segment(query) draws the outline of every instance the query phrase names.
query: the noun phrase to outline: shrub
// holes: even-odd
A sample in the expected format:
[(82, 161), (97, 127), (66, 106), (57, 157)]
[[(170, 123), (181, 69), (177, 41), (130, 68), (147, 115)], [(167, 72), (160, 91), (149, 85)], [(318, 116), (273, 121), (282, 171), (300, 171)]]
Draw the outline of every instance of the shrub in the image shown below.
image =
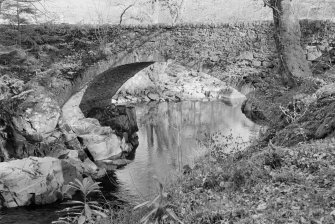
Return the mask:
[(79, 224), (90, 223), (96, 223), (99, 219), (107, 217), (106, 210), (96, 201), (92, 201), (87, 198), (92, 193), (96, 192), (101, 193), (100, 191), (99, 182), (94, 182), (89, 178), (84, 178), (82, 182), (76, 178), (74, 182), (70, 182), (68, 187), (79, 191), (82, 196), (82, 201), (69, 200), (68, 202), (62, 203), (70, 206), (58, 212), (62, 214), (57, 221), (51, 222), (54, 224), (70, 224), (75, 223)]
[[(168, 203), (167, 202), (167, 194), (164, 190), (163, 184), (156, 178), (155, 179), (157, 180), (159, 188), (159, 195), (158, 195), (151, 201), (147, 201), (134, 207), (134, 210), (141, 208), (146, 207), (151, 210), (139, 221), (144, 224), (150, 223), (154, 223), (157, 224), (161, 223), (165, 220), (170, 217), (171, 218), (175, 221), (182, 224), (183, 222), (179, 220), (177, 216), (171, 208), (175, 206)], [(151, 221), (153, 220), (154, 222)]]

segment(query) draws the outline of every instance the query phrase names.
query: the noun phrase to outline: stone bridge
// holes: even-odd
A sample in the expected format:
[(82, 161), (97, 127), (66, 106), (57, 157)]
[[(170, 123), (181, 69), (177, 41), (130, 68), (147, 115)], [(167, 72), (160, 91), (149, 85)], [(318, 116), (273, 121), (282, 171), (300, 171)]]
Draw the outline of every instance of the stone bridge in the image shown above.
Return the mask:
[[(132, 26), (115, 29), (110, 36), (111, 42), (106, 46), (111, 53), (109, 60), (94, 65), (57, 93), (60, 98), (59, 102), (62, 106), (73, 94), (87, 86), (80, 107), (85, 114), (90, 108), (103, 106), (109, 104), (109, 100), (126, 81), (138, 72), (156, 62), (164, 62), (170, 59), (186, 67), (201, 71), (214, 76), (233, 85), (235, 80), (247, 73), (270, 72), (278, 64), (272, 30), (272, 24), (268, 22), (257, 22), (248, 24), (196, 25), (183, 25), (174, 27), (164, 26), (156, 26), (140, 27)], [(334, 41), (334, 35), (335, 25), (324, 22), (302, 21), (302, 44), (306, 46), (315, 43), (317, 36), (323, 34), (323, 39)]]
[[(86, 166), (93, 172), (97, 171), (94, 164), (84, 162), (86, 165), (79, 162), (77, 153), (85, 146), (97, 162), (103, 167), (111, 165), (116, 166), (121, 163), (112, 163), (121, 156), (124, 152), (131, 152), (138, 142), (128, 138), (134, 134), (132, 130), (120, 130), (124, 134), (121, 139), (107, 126), (102, 127), (96, 120), (85, 116), (93, 107), (101, 107), (109, 104), (109, 100), (127, 80), (141, 70), (156, 62), (166, 61), (170, 59), (186, 67), (202, 71), (223, 80), (230, 81), (229, 77), (240, 77), (248, 73), (260, 72), (271, 75), (271, 69), (276, 68), (275, 46), (271, 31), (271, 23), (255, 23), (250, 24), (221, 25), (217, 26), (211, 25), (190, 26), (186, 25), (174, 27), (163, 26), (145, 27), (125, 27), (116, 29), (117, 33), (112, 35), (108, 47), (111, 53), (108, 60), (95, 64), (73, 80), (63, 79), (55, 77), (48, 87), (38, 87), (31, 93), (32, 97), (24, 102), (25, 106), (33, 106), (15, 122), (16, 129), (33, 142), (38, 142), (38, 155), (55, 150), (58, 154), (63, 148), (57, 142), (64, 134), (67, 145), (63, 149), (71, 148), (76, 150), (69, 150), (77, 160), (68, 160), (64, 166), (63, 161), (53, 158), (14, 160), (7, 163), (1, 163), (4, 176), (11, 181), (6, 180), (6, 186), (0, 186), (1, 197), (5, 199), (5, 203), (0, 203), (0, 209), (3, 204), (7, 207), (12, 207), (30, 204), (31, 199), (36, 203), (55, 202), (60, 191), (59, 187), (71, 180), (79, 174), (77, 167), (81, 170)], [(308, 23), (302, 25), (303, 40), (302, 44), (307, 47), (307, 57), (316, 63), (316, 57), (320, 52), (325, 53), (335, 46), (335, 26), (324, 22)], [(36, 155), (35, 147), (31, 147), (31, 152), (25, 150), (28, 155)], [(32, 177), (29, 173), (42, 173), (38, 179)], [(46, 93), (45, 88), (53, 93), (54, 99)], [(28, 165), (24, 168), (27, 172), (20, 172), (23, 163)], [(52, 147), (46, 148), (46, 144), (40, 144), (42, 139)], [(123, 116), (130, 117), (126, 109)], [(50, 182), (50, 175), (52, 180), (51, 184), (40, 184)], [(23, 183), (31, 183), (27, 188)], [(64, 155), (71, 157), (69, 151)], [(62, 113), (58, 107), (62, 106)], [(44, 199), (39, 201), (34, 199)], [(53, 142), (58, 144), (49, 144)]]
[(101, 73), (94, 75), (92, 80), (88, 81), (88, 85), (83, 96), (80, 106), (81, 110), (86, 114), (91, 108), (102, 107), (106, 106), (110, 104), (110, 100), (124, 83), (133, 76), (140, 71), (156, 62), (164, 62), (168, 60), (168, 58), (160, 54), (160, 52), (153, 52), (150, 54), (139, 54), (136, 52), (128, 52), (124, 55), (118, 55), (115, 60), (111, 59), (107, 62), (110, 66), (107, 70)]

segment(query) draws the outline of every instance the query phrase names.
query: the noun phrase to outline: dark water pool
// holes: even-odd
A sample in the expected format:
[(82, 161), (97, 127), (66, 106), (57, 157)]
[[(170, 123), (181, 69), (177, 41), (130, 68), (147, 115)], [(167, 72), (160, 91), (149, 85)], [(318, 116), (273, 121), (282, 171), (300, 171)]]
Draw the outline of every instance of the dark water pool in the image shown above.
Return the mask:
[(56, 210), (60, 210), (60, 207), (56, 205), (52, 205), (50, 206), (44, 206), (25, 208), (18, 208), (2, 210), (0, 212), (0, 224), (47, 224), (52, 222), (52, 221), (57, 219), (57, 216), (55, 212)]

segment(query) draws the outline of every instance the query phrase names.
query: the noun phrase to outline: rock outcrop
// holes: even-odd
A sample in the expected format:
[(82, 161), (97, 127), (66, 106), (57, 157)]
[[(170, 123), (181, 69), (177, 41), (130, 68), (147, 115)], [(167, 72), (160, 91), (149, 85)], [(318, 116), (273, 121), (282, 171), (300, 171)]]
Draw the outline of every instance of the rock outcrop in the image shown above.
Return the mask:
[[(76, 94), (63, 106), (61, 122), (68, 125), (69, 128), (80, 141), (83, 148), (86, 148), (97, 164), (101, 165), (105, 161), (114, 160), (119, 165), (119, 161), (115, 160), (121, 159), (138, 145), (136, 132), (138, 131), (135, 112), (131, 109), (126, 107), (110, 109), (108, 108), (96, 108), (91, 110), (89, 114), (90, 117), (85, 117), (79, 107), (85, 89), (84, 89)], [(106, 167), (102, 166), (100, 167), (104, 168)]]
[(45, 152), (47, 151), (45, 145), (53, 143), (60, 138), (60, 133), (55, 130), (60, 116), (60, 108), (56, 101), (52, 97), (45, 88), (33, 83), (23, 84), (25, 82), (5, 75), (0, 78), (0, 92), (1, 108), (0, 112), (1, 128), (1, 136), (3, 148), (6, 148), (7, 152), (3, 152), (0, 154), (6, 154), (3, 159), (16, 158), (24, 158), (30, 156), (46, 156)]
[(53, 133), (58, 123), (59, 118), (61, 110), (58, 104), (48, 93), (46, 89), (42, 87), (37, 85), (27, 87), (34, 90), (28, 94), (24, 101), (18, 106), (21, 112), (17, 116), (13, 117), (14, 128), (27, 139), (30, 140), (39, 142), (48, 137)]
[(60, 194), (62, 187), (76, 178), (80, 179), (84, 175), (90, 176), (94, 178), (100, 178), (106, 174), (106, 169), (115, 169), (130, 162), (123, 157), (137, 146), (138, 142), (128, 140), (136, 138), (137, 125), (135, 113), (130, 108), (124, 107), (114, 111), (115, 118), (105, 116), (102, 120), (105, 126), (101, 126), (99, 121), (95, 118), (86, 118), (78, 107), (83, 92), (74, 95), (61, 109), (54, 97), (43, 87), (31, 81), (27, 84), (3, 75), (0, 79), (0, 99), (2, 103), (15, 98), (15, 113), (10, 113), (8, 117), (0, 117), (0, 203), (0, 207), (9, 207), (26, 206), (32, 204), (47, 204), (52, 203), (61, 198)]
[(4, 162), (0, 163), (0, 207), (11, 207), (26, 206), (32, 204), (49, 204), (61, 198), (61, 187), (77, 178), (81, 179), (81, 174), (78, 169), (74, 166), (72, 161), (61, 160), (49, 157), (42, 158), (34, 157), (30, 157), (20, 160), (15, 160), (8, 162)]

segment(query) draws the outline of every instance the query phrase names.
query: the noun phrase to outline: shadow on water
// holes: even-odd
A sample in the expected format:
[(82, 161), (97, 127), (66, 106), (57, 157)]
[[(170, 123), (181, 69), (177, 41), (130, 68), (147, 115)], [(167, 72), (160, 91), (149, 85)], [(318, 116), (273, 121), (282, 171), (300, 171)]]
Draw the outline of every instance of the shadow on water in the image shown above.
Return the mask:
[(57, 219), (57, 214), (54, 212), (62, 208), (61, 205), (57, 204), (52, 204), (54, 205), (42, 206), (32, 206), (24, 208), (19, 208), (0, 210), (0, 223), (3, 224), (47, 224)]
[[(115, 194), (126, 201), (134, 202), (139, 199), (144, 200), (156, 193), (156, 183), (152, 176), (156, 176), (164, 183), (171, 181), (182, 171), (184, 165), (192, 166), (196, 160), (207, 153), (206, 149), (200, 146), (200, 142), (205, 140), (214, 133), (219, 132), (224, 135), (242, 138), (243, 142), (251, 139), (256, 138), (259, 128), (242, 114), (239, 104), (234, 104), (221, 101), (208, 102), (186, 101), (188, 102), (170, 103), (165, 102), (148, 104), (136, 106), (136, 113), (138, 126), (139, 146), (129, 157), (132, 162), (123, 168), (107, 176), (100, 180), (105, 197), (110, 200), (115, 201)], [(46, 224), (58, 218), (54, 211), (61, 210), (61, 206), (56, 204), (48, 206), (11, 209), (0, 211), (0, 224)]]

